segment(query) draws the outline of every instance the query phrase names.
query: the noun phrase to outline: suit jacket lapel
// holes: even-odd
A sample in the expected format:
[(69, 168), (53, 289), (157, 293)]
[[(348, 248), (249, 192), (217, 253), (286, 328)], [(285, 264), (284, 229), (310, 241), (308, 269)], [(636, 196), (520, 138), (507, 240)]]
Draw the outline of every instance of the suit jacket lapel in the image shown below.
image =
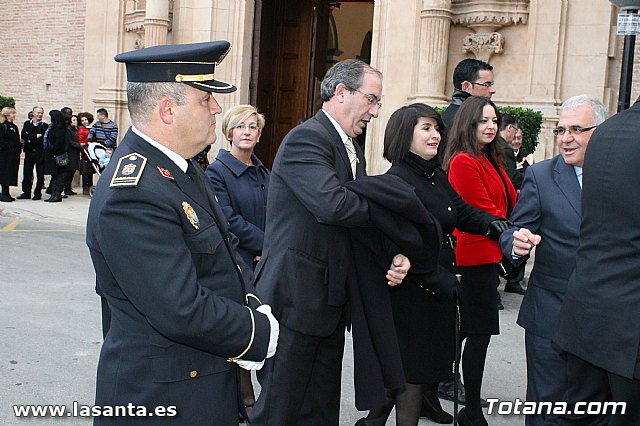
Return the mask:
[(561, 155), (555, 159), (556, 163), (554, 169), (555, 172), (554, 177), (555, 182), (561, 191), (567, 199), (579, 217), (582, 217), (581, 210), (581, 189), (573, 166), (565, 163)]
[[(352, 175), (351, 165), (346, 148), (333, 124), (326, 115), (323, 111), (319, 111), (315, 116), (318, 121), (326, 128), (329, 133), (331, 137), (330, 142), (336, 146), (342, 160), (344, 164)], [(356, 147), (356, 152), (357, 154), (360, 148)], [(358, 144), (354, 141), (354, 145)], [(360, 157), (358, 154), (358, 158)], [(356, 178), (352, 176), (354, 179)]]

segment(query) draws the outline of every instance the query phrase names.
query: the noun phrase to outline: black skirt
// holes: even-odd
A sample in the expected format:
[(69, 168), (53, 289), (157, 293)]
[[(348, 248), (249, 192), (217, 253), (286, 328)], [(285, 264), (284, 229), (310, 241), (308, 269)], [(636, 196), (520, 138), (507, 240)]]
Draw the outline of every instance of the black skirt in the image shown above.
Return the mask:
[(462, 274), (462, 281), (463, 293), (461, 311), (461, 331), (467, 333), (473, 334), (496, 335), (500, 334), (499, 327), (499, 315), (497, 307), (497, 287), (499, 280), (495, 264), (486, 264), (475, 266), (459, 266), (460, 273)]

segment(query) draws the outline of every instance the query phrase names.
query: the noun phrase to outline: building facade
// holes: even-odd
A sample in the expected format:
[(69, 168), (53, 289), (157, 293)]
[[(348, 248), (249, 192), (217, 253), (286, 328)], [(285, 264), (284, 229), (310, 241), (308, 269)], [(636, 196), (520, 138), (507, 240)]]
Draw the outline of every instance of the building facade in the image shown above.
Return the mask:
[[(5, 21), (15, 25), (0, 27), (0, 34), (6, 43), (1, 64), (0, 95), (14, 97), (20, 118), (37, 103), (47, 110), (68, 105), (76, 111), (92, 111), (105, 106), (124, 131), (129, 122), (126, 106), (126, 76), (124, 66), (112, 60), (120, 52), (152, 45), (186, 43), (222, 39), (230, 40), (233, 49), (220, 67), (216, 68), (217, 77), (239, 87), (236, 93), (220, 97), (223, 110), (240, 103), (253, 103), (266, 115), (267, 123), (257, 154), (270, 166), (280, 141), (289, 129), (315, 113), (319, 106), (318, 87), (326, 69), (338, 60), (358, 57), (384, 72), (383, 107), (379, 117), (370, 123), (364, 143), (370, 175), (384, 172), (389, 166), (382, 157), (382, 138), (388, 117), (396, 108), (411, 102), (424, 102), (434, 106), (446, 106), (453, 91), (451, 78), (454, 66), (463, 58), (473, 57), (490, 62), (494, 67), (497, 92), (493, 99), (499, 105), (530, 107), (543, 112), (544, 121), (536, 156), (540, 160), (557, 154), (551, 131), (558, 119), (558, 109), (563, 99), (585, 92), (602, 100), (612, 113), (616, 111), (622, 56), (623, 37), (615, 35), (618, 10), (607, 0), (392, 0), (348, 1), (308, 0), (127, 0), (39, 2), (26, 0), (5, 2)], [(636, 49), (632, 102), (640, 93), (640, 49)], [(220, 134), (211, 156), (227, 143)]]

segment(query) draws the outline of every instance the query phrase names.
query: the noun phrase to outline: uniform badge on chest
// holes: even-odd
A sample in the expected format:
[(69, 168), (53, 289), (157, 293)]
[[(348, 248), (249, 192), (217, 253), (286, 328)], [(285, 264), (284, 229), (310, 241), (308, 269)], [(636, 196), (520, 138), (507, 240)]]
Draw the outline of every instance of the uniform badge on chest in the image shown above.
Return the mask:
[(182, 202), (182, 207), (189, 221), (196, 230), (199, 230), (200, 226), (198, 217), (195, 211), (191, 205), (187, 202)]

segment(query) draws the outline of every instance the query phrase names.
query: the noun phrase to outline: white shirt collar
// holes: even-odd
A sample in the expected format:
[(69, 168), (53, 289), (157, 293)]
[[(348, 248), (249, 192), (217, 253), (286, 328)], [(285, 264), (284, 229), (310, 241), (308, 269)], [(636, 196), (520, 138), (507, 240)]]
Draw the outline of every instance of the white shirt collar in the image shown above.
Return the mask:
[(341, 127), (338, 123), (326, 110), (322, 109), (322, 112), (325, 114), (336, 129), (340, 136), (343, 143), (345, 143), (349, 137), (348, 136)]
[(148, 136), (132, 125), (132, 131), (163, 153), (177, 165), (182, 171), (186, 173), (188, 165), (187, 161), (178, 154), (174, 152), (165, 146), (159, 143)]

